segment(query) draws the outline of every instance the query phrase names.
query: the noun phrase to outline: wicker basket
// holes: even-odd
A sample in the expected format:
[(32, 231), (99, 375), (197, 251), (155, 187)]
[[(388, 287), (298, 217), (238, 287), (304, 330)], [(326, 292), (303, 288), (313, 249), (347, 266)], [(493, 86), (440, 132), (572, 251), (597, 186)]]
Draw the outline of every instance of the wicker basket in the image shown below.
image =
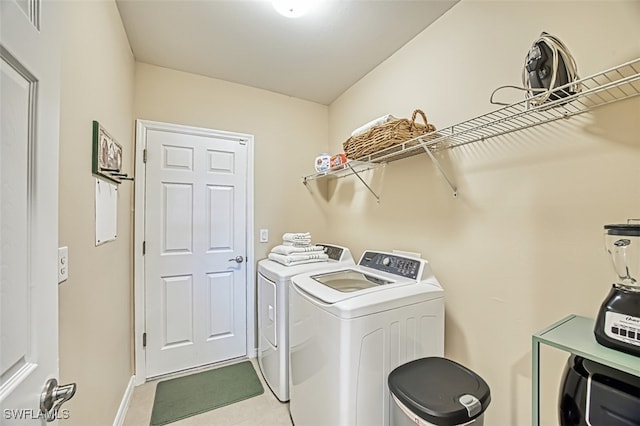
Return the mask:
[[(347, 158), (352, 159), (359, 159), (365, 156), (372, 154), (396, 144), (400, 144), (409, 140), (436, 130), (434, 125), (428, 123), (425, 113), (417, 108), (413, 113), (411, 120), (407, 119), (396, 119), (380, 125), (375, 126), (366, 132), (356, 136), (352, 136), (343, 143), (343, 147)], [(417, 114), (421, 116), (425, 124), (416, 123)]]

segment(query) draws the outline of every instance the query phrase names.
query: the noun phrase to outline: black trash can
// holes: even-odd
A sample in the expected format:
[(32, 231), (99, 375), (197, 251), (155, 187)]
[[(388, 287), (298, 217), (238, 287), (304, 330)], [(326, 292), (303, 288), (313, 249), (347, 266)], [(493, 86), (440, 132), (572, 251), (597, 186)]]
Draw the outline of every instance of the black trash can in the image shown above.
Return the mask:
[(392, 409), (392, 426), (418, 425), (423, 426), (457, 426), (471, 424), (475, 426), (482, 426), (485, 411), (490, 402), (490, 390), (486, 382), (474, 372), (453, 361), (437, 356), (415, 360), (397, 367), (389, 374), (388, 381), (389, 389), (395, 404)]

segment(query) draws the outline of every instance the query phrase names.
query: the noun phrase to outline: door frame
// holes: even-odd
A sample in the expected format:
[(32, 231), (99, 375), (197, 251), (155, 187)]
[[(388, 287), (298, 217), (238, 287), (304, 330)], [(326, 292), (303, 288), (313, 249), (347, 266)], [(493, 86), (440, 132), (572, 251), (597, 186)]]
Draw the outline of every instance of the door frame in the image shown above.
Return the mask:
[(162, 122), (136, 119), (135, 155), (134, 216), (134, 344), (135, 370), (135, 385), (146, 383), (146, 364), (145, 349), (143, 345), (143, 334), (146, 328), (145, 285), (145, 261), (142, 250), (145, 232), (146, 165), (143, 160), (147, 130), (174, 131), (178, 133), (185, 133), (204, 136), (242, 139), (247, 142), (247, 171), (246, 254), (247, 258), (246, 267), (246, 349), (247, 357), (252, 358), (256, 356), (255, 337), (255, 304), (256, 296), (254, 246), (254, 135)]

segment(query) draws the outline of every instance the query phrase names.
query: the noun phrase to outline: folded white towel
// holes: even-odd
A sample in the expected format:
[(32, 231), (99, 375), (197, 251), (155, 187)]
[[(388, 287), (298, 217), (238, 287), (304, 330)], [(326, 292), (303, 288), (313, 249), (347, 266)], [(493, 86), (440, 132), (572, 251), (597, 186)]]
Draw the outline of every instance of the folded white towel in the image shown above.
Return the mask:
[(276, 259), (270, 259), (287, 267), (289, 267), (304, 264), (316, 263), (323, 262), (327, 262), (327, 260), (325, 259), (314, 259), (310, 260), (294, 261), (289, 261), (286, 263), (284, 263)]
[(375, 126), (384, 124), (388, 122), (397, 119), (390, 114), (388, 114), (381, 117), (375, 119), (361, 126), (353, 131), (351, 135), (353, 137), (363, 134)]
[(283, 245), (299, 247), (304, 247), (311, 246), (311, 236), (309, 232), (302, 233), (286, 233), (282, 235), (283, 241)]
[(283, 241), (289, 241), (293, 242), (303, 240), (310, 240), (311, 236), (309, 232), (305, 232), (307, 233), (284, 233), (282, 237)]
[(324, 247), (316, 245), (302, 246), (298, 246), (292, 245), (294, 246), (286, 245), (282, 244), (274, 247), (271, 251), (273, 253), (288, 255), (296, 253), (324, 253)]
[(321, 259), (328, 260), (328, 255), (324, 253), (316, 252), (312, 253), (306, 253), (302, 254), (302, 253), (287, 255), (281, 255), (274, 253), (270, 253), (276, 256), (286, 257), (288, 259), (292, 261), (310, 260), (317, 259)]
[(275, 253), (269, 253), (268, 258), (284, 265), (290, 266), (296, 264), (308, 263), (317, 262), (323, 262), (328, 261), (328, 255), (323, 253), (319, 254), (305, 254), (287, 255), (283, 255)]
[(288, 241), (283, 241), (282, 245), (287, 246), (296, 247), (300, 247), (302, 248), (311, 246), (311, 240), (309, 239), (307, 240), (303, 240), (294, 242)]

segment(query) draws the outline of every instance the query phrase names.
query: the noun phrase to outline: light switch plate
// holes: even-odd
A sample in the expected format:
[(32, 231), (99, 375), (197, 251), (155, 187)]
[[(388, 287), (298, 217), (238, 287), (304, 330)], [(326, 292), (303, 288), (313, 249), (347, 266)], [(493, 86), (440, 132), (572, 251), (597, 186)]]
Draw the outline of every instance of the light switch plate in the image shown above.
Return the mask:
[(62, 283), (68, 279), (68, 246), (58, 248), (58, 283)]
[(260, 229), (260, 241), (261, 243), (265, 243), (268, 242), (268, 229)]

